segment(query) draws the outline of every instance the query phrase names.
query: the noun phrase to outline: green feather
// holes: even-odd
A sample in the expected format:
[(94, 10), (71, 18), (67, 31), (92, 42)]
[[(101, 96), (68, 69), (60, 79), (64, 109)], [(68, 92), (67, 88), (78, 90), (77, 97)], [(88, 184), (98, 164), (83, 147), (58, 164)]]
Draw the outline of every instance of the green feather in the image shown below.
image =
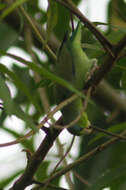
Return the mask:
[[(84, 86), (85, 82), (94, 62), (95, 59), (89, 59), (81, 47), (81, 25), (79, 22), (77, 26), (70, 39), (64, 40), (60, 48), (58, 56), (58, 60), (56, 65), (55, 72), (57, 75), (70, 82), (79, 90), (82, 90)], [(79, 96), (76, 100), (66, 106), (62, 109), (63, 118), (63, 122), (65, 126), (66, 125), (76, 119), (76, 118), (81, 112), (83, 105), (82, 101), (80, 97)], [(89, 127), (90, 126), (90, 122), (88, 120), (87, 114), (84, 112), (81, 117), (79, 121), (73, 126), (69, 128), (68, 129), (69, 132), (75, 135), (81, 135), (85, 133), (85, 128)], [(56, 102), (57, 104), (61, 102), (72, 95), (72, 92), (71, 92), (65, 88), (59, 85), (56, 85), (55, 89), (56, 97)]]

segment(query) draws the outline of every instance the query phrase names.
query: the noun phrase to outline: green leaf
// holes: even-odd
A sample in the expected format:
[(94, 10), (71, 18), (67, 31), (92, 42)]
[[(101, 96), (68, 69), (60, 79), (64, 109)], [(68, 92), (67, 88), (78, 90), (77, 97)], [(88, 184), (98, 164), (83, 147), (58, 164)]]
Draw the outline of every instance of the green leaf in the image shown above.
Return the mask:
[[(70, 20), (70, 11), (65, 7), (59, 3), (57, 3), (57, 8), (58, 14), (57, 23), (54, 30), (55, 34), (59, 40), (60, 39), (62, 42), (62, 38), (63, 40), (65, 33), (66, 35), (66, 31), (70, 30), (70, 24), (69, 26)], [(72, 0), (73, 3), (77, 5), (79, 4), (80, 1), (81, 3), (81, 0)]]
[(3, 78), (1, 76), (0, 79), (0, 99), (2, 99), (4, 104), (4, 108), (8, 115), (14, 115), (26, 122), (27, 126), (31, 128), (35, 131), (38, 130), (35, 127), (35, 126), (31, 118), (27, 114), (23, 112), (21, 108), (14, 102), (11, 96), (10, 91)]
[(4, 9), (6, 6), (6, 4), (2, 3), (0, 3), (0, 10)]
[(0, 51), (1, 54), (4, 55), (8, 56), (28, 66), (28, 67), (42, 76), (48, 79), (61, 85), (62, 86), (66, 87), (67, 88), (74, 93), (75, 93), (79, 96), (83, 98), (85, 98), (84, 94), (77, 89), (70, 83), (56, 75), (49, 71), (43, 66), (42, 65), (40, 66), (31, 62), (25, 60), (18, 56), (12, 55), (14, 54), (7, 53), (4, 51)]
[(124, 165), (120, 165), (120, 167), (111, 169), (107, 171), (100, 177), (99, 178), (92, 186), (87, 189), (88, 190), (100, 190), (104, 188), (109, 186), (114, 180), (116, 180), (122, 176), (126, 173), (126, 165), (122, 164)]
[(51, 80), (46, 79), (42, 79), (41, 81), (36, 84), (36, 88), (44, 87), (48, 86), (52, 84)]
[(41, 181), (47, 178), (48, 176), (48, 169), (50, 162), (51, 161), (46, 161), (42, 163), (39, 167), (39, 168), (36, 173), (36, 177), (38, 181)]
[(120, 32), (125, 33), (126, 33), (126, 27), (123, 27), (118, 25), (114, 25), (110, 23), (98, 22), (93, 22), (96, 26), (100, 25), (109, 26), (113, 28), (114, 29), (118, 29)]
[[(26, 149), (31, 150), (29, 151), (34, 152), (34, 149), (33, 138), (29, 138), (31, 139), (26, 139), (20, 142), (21, 145)], [(6, 131), (7, 132), (17, 139), (23, 136), (25, 135), (22, 133), (20, 133), (20, 134), (15, 131), (10, 129), (3, 126), (2, 125), (2, 130)]]
[(1, 14), (0, 19), (4, 19), (4, 18), (18, 7), (23, 4), (23, 3), (27, 1), (28, 0), (19, 0), (15, 1), (14, 3), (11, 3), (13, 4), (9, 7)]
[(16, 171), (14, 174), (10, 175), (8, 176), (10, 177), (5, 178), (0, 180), (0, 188), (5, 188), (5, 186), (6, 186), (14, 179), (18, 176), (23, 173), (23, 170), (18, 170), (20, 171)]
[(56, 26), (57, 22), (58, 14), (57, 3), (55, 2), (56, 1), (48, 0), (48, 4), (47, 15), (47, 36), (46, 34), (47, 42), (49, 38), (51, 33), (52, 32), (54, 27)]
[(125, 89), (126, 89), (126, 71), (123, 71), (123, 72), (120, 83), (121, 83), (121, 87)]
[(0, 22), (0, 50), (6, 50), (15, 43), (18, 36), (16, 32), (9, 26), (4, 22)]
[(29, 88), (24, 84), (26, 83), (23, 83), (15, 73), (11, 71), (5, 66), (2, 64), (0, 64), (0, 71), (5, 74), (5, 73), (9, 75), (9, 76), (13, 81), (18, 88), (27, 96), (30, 101), (31, 102), (32, 102), (34, 106), (35, 106), (38, 111), (39, 109), (40, 114), (41, 112), (41, 108), (37, 102), (35, 98), (35, 96), (33, 96), (29, 90)]

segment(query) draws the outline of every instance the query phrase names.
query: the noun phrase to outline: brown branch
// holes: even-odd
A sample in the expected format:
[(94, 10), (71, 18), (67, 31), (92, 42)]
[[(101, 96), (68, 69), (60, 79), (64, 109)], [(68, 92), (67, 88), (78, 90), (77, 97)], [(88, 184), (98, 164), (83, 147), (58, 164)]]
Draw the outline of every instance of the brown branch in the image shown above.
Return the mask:
[[(35, 180), (31, 181), (34, 183), (32, 184), (37, 184), (38, 186), (31, 189), (32, 190), (37, 190), (41, 187), (44, 187), (45, 184), (37, 181)], [(68, 190), (68, 189), (60, 187), (58, 187), (54, 185), (49, 184), (48, 187), (49, 187), (53, 190), (55, 189), (56, 190)]]
[(50, 149), (52, 147), (53, 143), (62, 130), (63, 129), (59, 130), (54, 129), (50, 130), (48, 134), (47, 134), (45, 138), (40, 145), (38, 149), (33, 155), (29, 161), (29, 162), (22, 176), (14, 183), (13, 187), (10, 188), (10, 190), (23, 190), (28, 186), (31, 184), (32, 184), (33, 177), (37, 170), (39, 166), (45, 158), (45, 157)]

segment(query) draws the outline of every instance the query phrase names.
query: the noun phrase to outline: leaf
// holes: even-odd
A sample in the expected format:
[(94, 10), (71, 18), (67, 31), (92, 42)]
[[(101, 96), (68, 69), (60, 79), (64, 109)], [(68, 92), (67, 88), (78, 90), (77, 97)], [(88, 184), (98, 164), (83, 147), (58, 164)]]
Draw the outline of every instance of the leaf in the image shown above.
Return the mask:
[(0, 50), (6, 50), (12, 45), (13, 45), (16, 40), (18, 36), (16, 32), (10, 27), (5, 23), (1, 22), (0, 23)]
[(122, 88), (126, 89), (126, 71), (123, 71), (123, 73), (121, 79), (120, 84)]
[(47, 15), (47, 36), (46, 34), (47, 42), (53, 29), (57, 23), (58, 14), (57, 3), (55, 1), (49, 0), (48, 0), (48, 4)]
[[(70, 83), (58, 76), (49, 71), (43, 66), (42, 65), (40, 66), (36, 64), (32, 63), (34, 62), (27, 61), (18, 56), (12, 55), (14, 54), (7, 53), (4, 51), (0, 51), (0, 54), (8, 56), (28, 66), (28, 67), (42, 76), (50, 80), (59, 84), (64, 87), (65, 87), (74, 93), (75, 93), (79, 96), (83, 98), (85, 98), (84, 94), (77, 89)], [(91, 102), (90, 99), (89, 101)]]
[(126, 165), (122, 164), (124, 165), (120, 165), (120, 167), (111, 169), (107, 171), (100, 177), (99, 178), (91, 187), (87, 188), (87, 190), (100, 190), (106, 187), (107, 187), (115, 180), (122, 177), (126, 172)]
[(36, 177), (38, 181), (41, 181), (47, 178), (48, 176), (48, 170), (50, 162), (51, 161), (44, 161), (39, 167), (39, 168), (36, 173)]
[(27, 114), (23, 112), (21, 108), (14, 102), (11, 96), (10, 91), (3, 78), (1, 76), (0, 78), (0, 99), (2, 99), (4, 104), (4, 108), (8, 115), (14, 115), (23, 120), (26, 122), (27, 126), (31, 128), (35, 131), (38, 130), (35, 127), (35, 126), (31, 118)]
[(4, 19), (4, 18), (18, 7), (23, 4), (23, 3), (27, 1), (28, 0), (18, 0), (16, 1), (9, 7), (1, 14), (0, 19)]
[[(65, 7), (59, 3), (57, 3), (57, 13), (58, 11), (57, 23), (55, 27), (55, 31), (54, 31), (56, 36), (58, 36), (56, 37), (62, 41), (62, 38), (63, 40), (65, 33), (66, 35), (66, 31), (70, 30), (70, 25), (69, 27), (70, 19), (70, 11)], [(77, 5), (82, 1), (80, 0), (72, 0), (73, 3)]]
[(126, 33), (126, 27), (118, 26), (120, 25), (114, 25), (110, 23), (98, 22), (93, 22), (96, 26), (100, 25), (109, 26), (115, 29), (118, 29), (120, 32), (125, 33)]
[(0, 10), (4, 9), (6, 6), (6, 4), (2, 3), (0, 3)]
[[(26, 149), (31, 150), (29, 151), (34, 152), (33, 138), (29, 138), (31, 139), (26, 139), (20, 142), (21, 145)], [(25, 134), (21, 133), (20, 134), (15, 131), (10, 129), (3, 126), (2, 129), (3, 130), (7, 132), (17, 139), (23, 136)]]
[(36, 88), (44, 87), (48, 86), (52, 84), (51, 80), (46, 79), (42, 79), (41, 81), (36, 84)]
[(41, 112), (41, 108), (37, 102), (35, 98), (35, 96), (33, 96), (29, 90), (29, 88), (24, 84), (26, 83), (24, 83), (20, 80), (18, 76), (16, 76), (16, 74), (8, 69), (7, 67), (2, 64), (0, 64), (0, 71), (3, 73), (5, 73), (9, 75), (9, 76), (13, 81), (18, 88), (25, 94), (30, 101), (31, 102), (32, 102), (34, 106), (35, 106), (38, 111), (39, 109), (40, 114)]
[(93, 50), (97, 50), (103, 52), (105, 51), (98, 46), (99, 45), (94, 44), (82, 43), (82, 48), (92, 49)]
[(6, 186), (14, 179), (18, 176), (23, 173), (23, 170), (18, 170), (20, 171), (16, 171), (14, 174), (10, 175), (8, 175), (10, 176), (4, 179), (1, 179), (0, 182), (0, 188), (4, 188)]

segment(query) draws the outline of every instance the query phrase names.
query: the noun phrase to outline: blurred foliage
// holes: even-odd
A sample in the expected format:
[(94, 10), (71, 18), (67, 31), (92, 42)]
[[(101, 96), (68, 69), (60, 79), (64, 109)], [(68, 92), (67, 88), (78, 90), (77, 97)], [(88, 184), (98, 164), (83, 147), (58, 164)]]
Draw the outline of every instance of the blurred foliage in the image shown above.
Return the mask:
[[(39, 0), (35, 1), (34, 0), (26, 1), (20, 0), (8, 5), (8, 1), (6, 0), (0, 3), (0, 10), (2, 13), (0, 17), (0, 52), (9, 50), (13, 47), (17, 47), (29, 55), (33, 63), (37, 68), (41, 67), (40, 71), (36, 70), (36, 73), (32, 66), (25, 66), (14, 59), (11, 67), (3, 63), (0, 64), (0, 99), (3, 105), (3, 109), (0, 110), (0, 130), (6, 132), (16, 139), (24, 135), (28, 129), (35, 128), (35, 124), (39, 122), (41, 117), (43, 117), (49, 108), (52, 108), (55, 104), (55, 97), (53, 97), (53, 90), (54, 82), (53, 78), (40, 77), (39, 74), (43, 68), (50, 72), (53, 72), (54, 61), (45, 47), (46, 43), (53, 42), (53, 52), (58, 49), (66, 33), (72, 31), (70, 21), (71, 16), (70, 11), (58, 3), (48, 0), (48, 6), (47, 10), (41, 9), (39, 6)], [(85, 190), (100, 190), (105, 187), (110, 187), (111, 190), (126, 190), (126, 170), (125, 166), (126, 160), (126, 155), (125, 150), (126, 142), (122, 141), (119, 141), (115, 144), (114, 144), (105, 150), (94, 156), (89, 160), (77, 167), (76, 172), (92, 186), (89, 187), (75, 176), (74, 177), (74, 190), (82, 189)], [(112, 110), (110, 109), (112, 100), (108, 104), (106, 101), (106, 105), (110, 104), (110, 106), (104, 106), (104, 102), (99, 102), (96, 96), (93, 104), (89, 104), (87, 111), (90, 120), (92, 124), (100, 128), (108, 129), (116, 125), (117, 127), (116, 132), (125, 129), (126, 113), (116, 107)], [(115, 45), (126, 33), (126, 4), (124, 0), (109, 0), (107, 11), (107, 29), (102, 33)], [(121, 94), (125, 97), (126, 90), (126, 58), (124, 54), (115, 64), (111, 71), (106, 76), (106, 81), (110, 84), (112, 89)], [(98, 64), (102, 64), (105, 58), (105, 54), (101, 45), (87, 28), (83, 27), (82, 42), (84, 50), (90, 58), (98, 58)], [(99, 138), (96, 139), (98, 132), (96, 132), (88, 136), (81, 137), (80, 150), (79, 157), (83, 155), (98, 145), (99, 145), (107, 140), (108, 136), (103, 135)], [(33, 32), (32, 27), (27, 23), (26, 19), (18, 7), (22, 3), (25, 10), (30, 16), (44, 36), (45, 43), (41, 44), (35, 32)], [(24, 121), (25, 126), (21, 126), (24, 131), (20, 133), (11, 129), (6, 126), (5, 122), (9, 115), (15, 115)], [(36, 173), (36, 178), (39, 182), (49, 177), (49, 167), (52, 162), (51, 158), (49, 161), (45, 160)], [(35, 152), (35, 137), (31, 137), (30, 139), (20, 142), (20, 144), (24, 149), (28, 149), (31, 153)], [(8, 177), (0, 180), (0, 188), (4, 188), (13, 180), (24, 171), (20, 170), (12, 174)], [(11, 83), (15, 86), (16, 91), (14, 96), (11, 95)], [(31, 30), (31, 34), (29, 36), (30, 40), (25, 36), (27, 29)], [(60, 177), (54, 181), (55, 185), (59, 185)], [(79, 0), (72, 0), (77, 5), (83, 1)], [(40, 55), (40, 52), (45, 52), (46, 58)], [(118, 114), (114, 117), (111, 116), (117, 111)], [(95, 140), (90, 143), (92, 139)]]

